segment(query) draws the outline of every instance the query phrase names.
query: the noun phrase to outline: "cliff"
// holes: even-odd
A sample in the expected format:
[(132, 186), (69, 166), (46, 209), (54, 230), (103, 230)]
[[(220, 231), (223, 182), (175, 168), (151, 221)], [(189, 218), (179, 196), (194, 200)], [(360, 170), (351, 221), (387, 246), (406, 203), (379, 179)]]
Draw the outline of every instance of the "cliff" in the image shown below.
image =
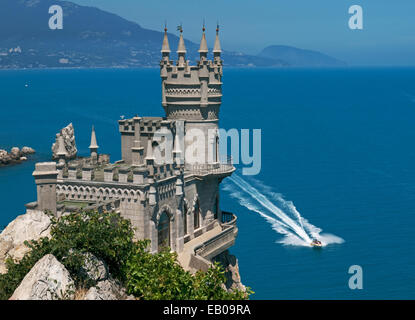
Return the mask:
[(242, 284), (239, 269), (238, 259), (233, 255), (230, 254), (228, 250), (217, 256), (214, 260), (220, 263), (224, 267), (225, 271), (226, 282), (225, 285), (227, 290), (230, 291), (236, 289), (244, 291), (246, 290), (246, 287)]

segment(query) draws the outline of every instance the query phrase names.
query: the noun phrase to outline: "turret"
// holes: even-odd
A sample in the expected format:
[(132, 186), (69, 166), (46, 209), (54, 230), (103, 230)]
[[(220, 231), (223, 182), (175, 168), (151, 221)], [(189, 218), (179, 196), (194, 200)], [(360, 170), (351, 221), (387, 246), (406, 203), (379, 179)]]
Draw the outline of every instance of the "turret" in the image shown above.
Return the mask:
[(97, 144), (96, 136), (94, 126), (92, 126), (91, 138), (91, 142), (89, 147), (90, 151), (91, 159), (93, 163), (96, 163), (98, 159), (98, 150), (99, 146)]
[(180, 30), (180, 35), (178, 47), (177, 51), (178, 57), (177, 65), (180, 67), (184, 67), (186, 63), (186, 57), (185, 57), (187, 52), (186, 50), (184, 41), (183, 36), (183, 29), (181, 25), (178, 28), (179, 32)]
[(162, 60), (167, 62), (169, 61), (169, 57), (171, 52), (168, 40), (167, 32), (167, 28), (165, 25), (164, 31), (164, 35), (162, 47), (161, 51), (162, 55)]
[(200, 55), (200, 60), (201, 62), (207, 59), (208, 50), (206, 38), (205, 33), (205, 26), (203, 26), (202, 31), (203, 31), (201, 40), (200, 45), (200, 47), (198, 51)]
[(162, 81), (162, 105), (166, 107), (165, 87), (165, 83), (167, 79), (168, 75), (168, 73), (167, 69), (170, 65), (170, 54), (171, 52), (168, 40), (167, 32), (167, 28), (165, 25), (164, 31), (164, 35), (161, 52), (162, 54), (162, 59), (160, 63), (160, 74)]
[(59, 135), (58, 140), (58, 150), (56, 154), (59, 160), (59, 164), (62, 165), (64, 165), (66, 161), (65, 162), (67, 155), (68, 157), (68, 153), (66, 149), (64, 144), (64, 140), (62, 135)]
[(56, 188), (58, 172), (56, 166), (56, 162), (45, 162), (41, 163), (37, 163), (35, 166), (35, 170), (33, 174), (37, 188), (37, 209), (43, 211), (48, 210), (56, 216), (57, 214), (57, 205)]
[(214, 62), (217, 64), (221, 64), (221, 51), (222, 53), (219, 37), (219, 25), (218, 23), (216, 30), (216, 37), (213, 52), (214, 58)]

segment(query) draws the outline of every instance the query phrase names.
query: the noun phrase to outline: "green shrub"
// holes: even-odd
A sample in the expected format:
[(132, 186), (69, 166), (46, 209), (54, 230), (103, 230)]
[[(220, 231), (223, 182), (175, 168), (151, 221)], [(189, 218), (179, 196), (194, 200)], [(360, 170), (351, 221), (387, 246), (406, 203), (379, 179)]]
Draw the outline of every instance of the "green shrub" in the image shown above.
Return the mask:
[(122, 281), (125, 279), (122, 269), (134, 247), (133, 238), (134, 233), (129, 220), (124, 219), (115, 213), (100, 213), (92, 211), (88, 212), (76, 213), (57, 219), (52, 216), (51, 239), (45, 238), (35, 241), (25, 242), (26, 245), (32, 249), (20, 262), (15, 262), (10, 259), (6, 261), (8, 273), (0, 276), (0, 299), (8, 299), (37, 261), (47, 254), (52, 254), (66, 267), (75, 281), (77, 287), (84, 285), (90, 286), (89, 280), (79, 271), (84, 261), (84, 254), (89, 252), (106, 262), (112, 275)]
[(206, 272), (199, 271), (194, 275), (183, 269), (177, 262), (177, 253), (171, 252), (167, 248), (156, 254), (151, 254), (146, 250), (150, 241), (141, 241), (136, 246), (135, 253), (131, 255), (126, 265), (125, 273), (127, 278), (126, 285), (128, 293), (142, 299), (153, 300), (192, 300), (247, 299), (251, 292), (249, 288), (246, 292), (236, 290), (233, 292), (229, 292), (222, 287), (225, 282), (224, 272), (219, 264), (217, 263)]

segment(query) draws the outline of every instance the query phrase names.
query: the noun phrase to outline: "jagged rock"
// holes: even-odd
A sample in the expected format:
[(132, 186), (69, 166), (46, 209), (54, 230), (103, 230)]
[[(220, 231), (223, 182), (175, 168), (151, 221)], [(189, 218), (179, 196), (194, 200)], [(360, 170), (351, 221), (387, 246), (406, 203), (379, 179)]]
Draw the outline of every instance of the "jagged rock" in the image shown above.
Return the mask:
[(111, 277), (108, 271), (108, 268), (105, 262), (97, 257), (90, 253), (84, 254), (85, 258), (84, 264), (81, 269), (81, 273), (88, 276), (92, 280), (96, 282), (96, 285), (92, 287), (88, 290), (82, 300), (119, 300), (134, 299), (134, 297), (127, 295), (126, 291), (119, 282)]
[(17, 147), (13, 147), (10, 152), (10, 156), (11, 155), (13, 159), (19, 159), (20, 157), (20, 149)]
[(67, 159), (72, 159), (76, 158), (77, 154), (77, 149), (75, 139), (74, 129), (72, 123), (70, 123), (67, 127), (63, 128), (57, 135), (56, 133), (56, 140), (54, 144), (52, 145), (53, 159), (58, 159), (57, 152), (58, 154), (59, 146), (59, 137), (62, 136), (64, 141), (64, 147), (67, 152), (66, 160)]
[(37, 240), (43, 237), (50, 237), (50, 232), (51, 220), (46, 214), (40, 211), (30, 211), (27, 213), (19, 216), (8, 225), (0, 234), (0, 274), (6, 273), (7, 271), (5, 264), (6, 257), (10, 257), (18, 262), (30, 249), (24, 245), (24, 241)]
[(134, 300), (134, 296), (128, 296), (125, 289), (121, 286), (119, 282), (111, 278), (107, 280), (97, 282), (99, 283), (94, 287), (90, 288), (83, 299), (84, 300)]
[(106, 280), (110, 277), (109, 276), (108, 268), (105, 262), (97, 257), (90, 253), (87, 253), (84, 255), (85, 257), (84, 265), (81, 268), (80, 272), (85, 276), (94, 281), (101, 281)]
[(10, 162), (11, 160), (11, 158), (9, 154), (6, 150), (0, 149), (0, 164), (6, 164)]
[(32, 148), (25, 146), (21, 149), (21, 154), (24, 155), (34, 154), (35, 152), (36, 151)]
[(24, 278), (13, 294), (10, 300), (47, 300), (70, 299), (73, 297), (74, 289), (74, 283), (69, 273), (63, 265), (52, 255), (48, 254), (38, 261)]
[(17, 147), (13, 147), (10, 152), (10, 153), (5, 150), (1, 149), (0, 150), (0, 166), (2, 163), (2, 165), (14, 163), (18, 163), (20, 161), (27, 160), (27, 157), (24, 156), (35, 153), (35, 150), (29, 147), (23, 147), (21, 150)]
[(217, 256), (214, 260), (220, 262), (223, 267), (224, 267), (225, 271), (226, 281), (225, 285), (227, 290), (238, 289), (244, 291), (246, 290), (245, 286), (242, 284), (239, 271), (239, 267), (237, 258), (235, 256), (230, 254), (228, 250)]

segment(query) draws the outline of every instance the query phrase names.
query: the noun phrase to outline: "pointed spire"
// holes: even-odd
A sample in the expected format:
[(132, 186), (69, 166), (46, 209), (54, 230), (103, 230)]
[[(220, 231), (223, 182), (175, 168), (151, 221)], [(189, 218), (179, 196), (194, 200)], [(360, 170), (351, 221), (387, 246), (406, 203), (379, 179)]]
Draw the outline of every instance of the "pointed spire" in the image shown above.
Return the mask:
[(100, 147), (97, 144), (96, 136), (94, 126), (92, 126), (91, 138), (91, 142), (89, 148), (90, 149), (97, 149)]
[(170, 53), (171, 51), (169, 45), (167, 33), (167, 26), (165, 23), (164, 33), (164, 37), (163, 41), (162, 48), (161, 52), (164, 53)]
[(217, 24), (216, 35), (216, 37), (214, 46), (213, 53), (218, 53), (220, 54), (222, 52), (219, 38), (219, 24)]
[(205, 33), (205, 26), (203, 23), (203, 30), (202, 28), (203, 33), (202, 34), (202, 38), (200, 43), (200, 47), (198, 51), (200, 53), (207, 53), (208, 51), (207, 43)]
[(184, 53), (188, 52), (186, 50), (184, 41), (182, 33), (183, 33), (183, 29), (181, 24), (179, 27), (178, 25), (178, 29), (180, 32), (180, 37), (178, 46), (177, 53)]
[(60, 157), (65, 157), (69, 154), (68, 153), (65, 147), (64, 142), (63, 136), (60, 134), (58, 138), (58, 150), (56, 154), (56, 155)]

